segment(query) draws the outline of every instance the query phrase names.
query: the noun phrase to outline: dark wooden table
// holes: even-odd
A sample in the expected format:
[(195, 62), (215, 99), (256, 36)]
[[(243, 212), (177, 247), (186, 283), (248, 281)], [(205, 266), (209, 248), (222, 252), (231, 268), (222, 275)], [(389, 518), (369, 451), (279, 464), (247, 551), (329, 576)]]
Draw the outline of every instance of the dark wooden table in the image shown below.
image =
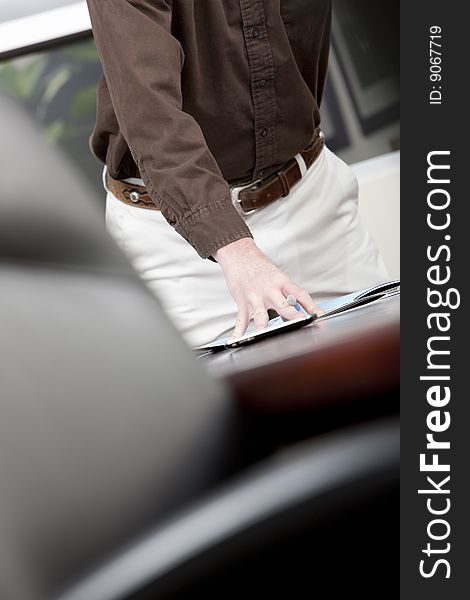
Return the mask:
[(289, 332), (246, 347), (223, 352), (200, 359), (213, 377), (223, 379), (231, 388), (242, 411), (252, 414), (270, 416), (295, 414), (296, 418), (313, 412), (317, 415), (327, 412), (329, 421), (353, 420), (352, 413), (361, 420), (369, 416), (398, 412), (399, 366), (399, 295), (377, 301), (337, 316), (321, 319), (300, 330)]

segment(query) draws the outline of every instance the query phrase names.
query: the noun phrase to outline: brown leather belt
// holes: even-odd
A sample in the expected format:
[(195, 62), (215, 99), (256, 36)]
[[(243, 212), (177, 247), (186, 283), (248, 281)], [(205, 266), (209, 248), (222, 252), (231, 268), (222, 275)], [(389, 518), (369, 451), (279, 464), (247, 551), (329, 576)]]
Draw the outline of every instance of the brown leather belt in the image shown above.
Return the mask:
[[(290, 190), (302, 177), (302, 172), (298, 161), (299, 155), (291, 159), (275, 172), (264, 179), (230, 187), (232, 201), (238, 212), (244, 216), (256, 210), (263, 208), (278, 199), (287, 196)], [(107, 172), (107, 186), (116, 198), (129, 205), (155, 210), (160, 210), (159, 206), (155, 203), (148, 193), (146, 187), (112, 178)], [(323, 149), (324, 143), (323, 133), (319, 131), (314, 140), (300, 155), (307, 169), (312, 165)]]

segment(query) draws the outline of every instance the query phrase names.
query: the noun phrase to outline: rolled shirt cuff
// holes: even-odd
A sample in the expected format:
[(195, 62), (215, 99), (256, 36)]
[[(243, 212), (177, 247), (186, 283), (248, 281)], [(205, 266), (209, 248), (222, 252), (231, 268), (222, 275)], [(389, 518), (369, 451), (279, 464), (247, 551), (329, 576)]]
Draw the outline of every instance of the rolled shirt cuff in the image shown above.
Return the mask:
[(176, 231), (193, 246), (198, 254), (203, 258), (214, 260), (212, 255), (220, 248), (230, 243), (246, 237), (253, 237), (246, 223), (233, 206), (229, 198), (225, 198), (205, 205), (178, 223), (174, 225)]

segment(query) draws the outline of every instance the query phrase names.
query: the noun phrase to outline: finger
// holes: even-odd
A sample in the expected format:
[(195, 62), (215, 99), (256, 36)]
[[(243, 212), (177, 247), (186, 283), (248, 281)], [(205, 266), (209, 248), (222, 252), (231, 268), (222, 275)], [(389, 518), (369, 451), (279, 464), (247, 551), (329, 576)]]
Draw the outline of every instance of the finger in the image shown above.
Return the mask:
[(239, 310), (236, 321), (234, 330), (230, 338), (231, 339), (241, 337), (245, 333), (248, 326), (249, 320), (248, 310), (245, 308), (239, 308)]
[(290, 293), (294, 295), (297, 299), (299, 304), (310, 314), (316, 314), (319, 316), (325, 313), (313, 300), (309, 293), (297, 286), (293, 285), (294, 286), (289, 287), (289, 290), (285, 290), (286, 294)]
[(268, 326), (269, 318), (266, 308), (262, 306), (253, 312), (253, 318), (255, 323), (255, 327), (257, 331), (265, 328)]

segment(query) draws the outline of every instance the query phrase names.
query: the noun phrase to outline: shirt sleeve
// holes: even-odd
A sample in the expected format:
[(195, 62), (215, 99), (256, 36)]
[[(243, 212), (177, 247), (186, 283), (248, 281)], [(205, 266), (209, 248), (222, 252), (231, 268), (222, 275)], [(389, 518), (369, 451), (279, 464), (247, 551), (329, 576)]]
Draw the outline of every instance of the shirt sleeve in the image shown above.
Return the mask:
[(180, 43), (170, 32), (171, 18), (171, 3), (164, 0), (87, 0), (93, 34), (118, 123), (150, 196), (158, 203), (166, 220), (192, 245), (201, 257), (208, 258), (219, 248), (238, 239), (252, 236), (246, 224), (231, 203), (229, 187), (207, 145), (201, 129), (193, 117), (182, 110), (181, 73), (184, 61), (184, 53)]

